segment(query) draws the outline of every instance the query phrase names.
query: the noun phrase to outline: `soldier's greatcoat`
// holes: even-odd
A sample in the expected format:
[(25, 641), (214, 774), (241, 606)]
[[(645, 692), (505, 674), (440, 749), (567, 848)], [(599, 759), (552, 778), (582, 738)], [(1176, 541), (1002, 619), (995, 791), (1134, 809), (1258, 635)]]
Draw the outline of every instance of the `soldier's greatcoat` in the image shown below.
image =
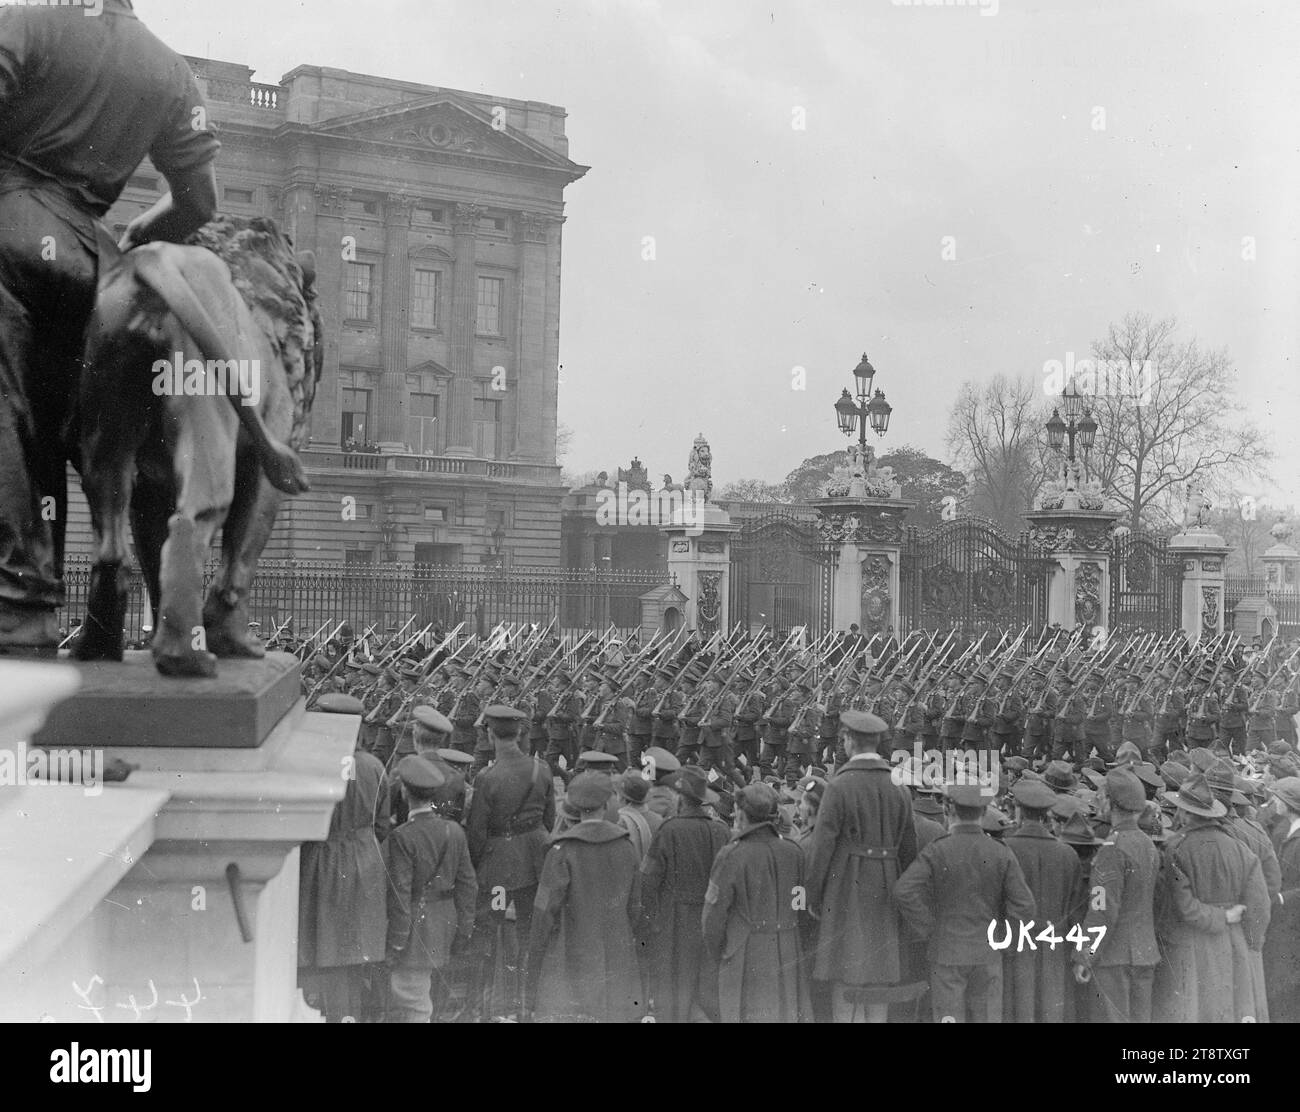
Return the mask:
[[(1267, 1020), (1267, 1005), (1262, 984), (1262, 970), (1251, 954), (1262, 947), (1271, 909), (1258, 857), (1214, 821), (1190, 818), (1187, 827), (1166, 846), (1160, 930), (1164, 960), (1156, 971), (1155, 1018), (1158, 1022), (1240, 1022), (1248, 1017), (1258, 1022)], [(1240, 923), (1227, 924), (1224, 909), (1240, 904), (1247, 908)]]
[(907, 788), (894, 784), (889, 763), (878, 756), (852, 758), (828, 783), (813, 836), (808, 871), (808, 901), (819, 920), (814, 975), (817, 979), (856, 985), (898, 985), (901, 976), (899, 922), (891, 893), (894, 883), (917, 855), (917, 838)]
[(712, 871), (703, 912), (704, 951), (717, 966), (718, 1014), (721, 1022), (800, 1022), (810, 1018), (810, 1005), (802, 955), (799, 914), (790, 895), (804, 886), (805, 855), (798, 845), (780, 837), (772, 823), (763, 823), (735, 836), (719, 853)]
[(646, 1011), (632, 933), (640, 911), (639, 861), (625, 829), (600, 819), (582, 821), (555, 838), (546, 854), (533, 912), (530, 945), (532, 968), (530, 996), (537, 1020), (627, 1022), (638, 1018)]
[(711, 1004), (709, 988), (701, 994), (701, 980), (711, 982), (705, 969), (701, 921), (705, 897), (714, 860), (728, 839), (728, 828), (702, 813), (692, 813), (668, 819), (655, 834), (642, 868), (642, 916), (637, 935), (647, 954), (651, 989), (658, 1021), (685, 1022), (689, 1017), (692, 1004), (698, 1001), (704, 1008)]
[[(1078, 886), (1081, 868), (1077, 853), (1052, 834), (1043, 823), (1027, 821), (1005, 836), (1002, 843), (1014, 853), (1036, 905), (1035, 936), (1051, 923), (1055, 936), (1064, 938), (1072, 924), (1067, 914)], [(1004, 1017), (1008, 1022), (1064, 1022), (1074, 1017), (1067, 1014), (1068, 985), (1073, 976), (1067, 946), (1042, 944), (1035, 950), (1026, 949), (1022, 952), (1014, 945), (1003, 953)]]

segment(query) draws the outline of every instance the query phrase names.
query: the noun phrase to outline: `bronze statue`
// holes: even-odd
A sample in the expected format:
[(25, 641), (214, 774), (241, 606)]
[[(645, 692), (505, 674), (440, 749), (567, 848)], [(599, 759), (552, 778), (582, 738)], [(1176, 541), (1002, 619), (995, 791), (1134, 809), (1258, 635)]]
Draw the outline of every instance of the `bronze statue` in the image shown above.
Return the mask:
[[(95, 552), (86, 620), (72, 650), (78, 659), (120, 659), (125, 605), (128, 513), (157, 621), (151, 648), (159, 671), (171, 676), (213, 676), (217, 657), (262, 657), (265, 647), (249, 631), (247, 601), (258, 558), (271, 532), (281, 495), (306, 490), (306, 476), (294, 450), (307, 442), (310, 412), (323, 357), (311, 257), (299, 261), (271, 219), (221, 217), (200, 229), (185, 246), (157, 243), (138, 248), (103, 266), (86, 346), (80, 394), (83, 484), (93, 517)], [(222, 529), (222, 566), (203, 601), (203, 564), (217, 530)], [(232, 362), (242, 372), (224, 381)]]

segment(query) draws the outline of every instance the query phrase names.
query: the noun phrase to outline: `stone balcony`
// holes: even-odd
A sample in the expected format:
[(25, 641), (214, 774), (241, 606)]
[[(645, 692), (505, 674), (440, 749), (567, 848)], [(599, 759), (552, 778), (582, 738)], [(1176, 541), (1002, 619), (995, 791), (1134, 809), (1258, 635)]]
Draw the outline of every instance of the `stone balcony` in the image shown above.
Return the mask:
[(459, 478), (477, 478), (551, 486), (560, 486), (560, 465), (516, 462), (474, 457), (395, 453), (373, 454), (321, 447), (309, 447), (300, 453), (308, 470), (314, 472), (372, 472), (407, 476), (424, 474)]

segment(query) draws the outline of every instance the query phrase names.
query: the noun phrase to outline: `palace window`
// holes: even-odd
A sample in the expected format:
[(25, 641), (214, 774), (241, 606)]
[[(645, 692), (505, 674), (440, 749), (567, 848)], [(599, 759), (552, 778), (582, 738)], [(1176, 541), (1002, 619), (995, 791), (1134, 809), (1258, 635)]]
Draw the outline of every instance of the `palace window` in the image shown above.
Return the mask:
[(475, 399), (473, 405), (474, 443), (475, 455), (482, 458), (495, 459), (500, 457), (501, 444), (500, 429), (500, 401), (495, 399)]
[(436, 329), (440, 326), (441, 272), (437, 270), (416, 268), (414, 272), (411, 293), (411, 324), (413, 328)]
[(374, 286), (374, 264), (351, 262), (346, 264), (345, 284), (345, 318), (354, 321), (372, 321), (372, 297)]
[(407, 444), (411, 451), (420, 454), (436, 454), (440, 449), (439, 422), (440, 398), (437, 394), (411, 393), (409, 397)]
[(341, 419), (341, 445), (346, 448), (350, 446), (359, 448), (367, 444), (371, 391), (362, 389), (344, 388), (342, 392)]
[(502, 336), (504, 278), (479, 277), (477, 281), (477, 305), (476, 332), (481, 335)]
[(227, 203), (246, 205), (252, 205), (254, 202), (254, 193), (253, 189), (233, 187), (225, 187), (223, 191), (223, 199)]

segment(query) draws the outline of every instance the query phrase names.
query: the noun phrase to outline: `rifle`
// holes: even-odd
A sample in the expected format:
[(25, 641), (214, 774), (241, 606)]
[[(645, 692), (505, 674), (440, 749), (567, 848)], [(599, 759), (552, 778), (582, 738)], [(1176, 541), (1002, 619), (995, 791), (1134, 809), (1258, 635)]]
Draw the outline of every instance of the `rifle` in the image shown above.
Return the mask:
[[(386, 720), (385, 725), (391, 728), (396, 725), (403, 712), (418, 698), (422, 697), (424, 688), (432, 674), (442, 664), (435, 664), (438, 655), (455, 637), (463, 626), (463, 621), (428, 655), (422, 666), (422, 673), (414, 688), (404, 696), (396, 711)], [(454, 654), (446, 659), (454, 659)]]
[[(1044, 680), (1043, 688), (1035, 707), (1028, 713), (1040, 717), (1046, 712), (1046, 701), (1048, 693), (1052, 690), (1051, 684), (1058, 670), (1067, 659), (1079, 637), (1079, 632), (1075, 631), (1069, 635), (1066, 645), (1061, 654), (1057, 657)], [(1055, 643), (1057, 637), (1053, 637), (1049, 646)]]
[(306, 652), (312, 645), (323, 631), (329, 627), (329, 620), (327, 620), (307, 639), (294, 651), (294, 655), (299, 656), (300, 660), (306, 661)]

